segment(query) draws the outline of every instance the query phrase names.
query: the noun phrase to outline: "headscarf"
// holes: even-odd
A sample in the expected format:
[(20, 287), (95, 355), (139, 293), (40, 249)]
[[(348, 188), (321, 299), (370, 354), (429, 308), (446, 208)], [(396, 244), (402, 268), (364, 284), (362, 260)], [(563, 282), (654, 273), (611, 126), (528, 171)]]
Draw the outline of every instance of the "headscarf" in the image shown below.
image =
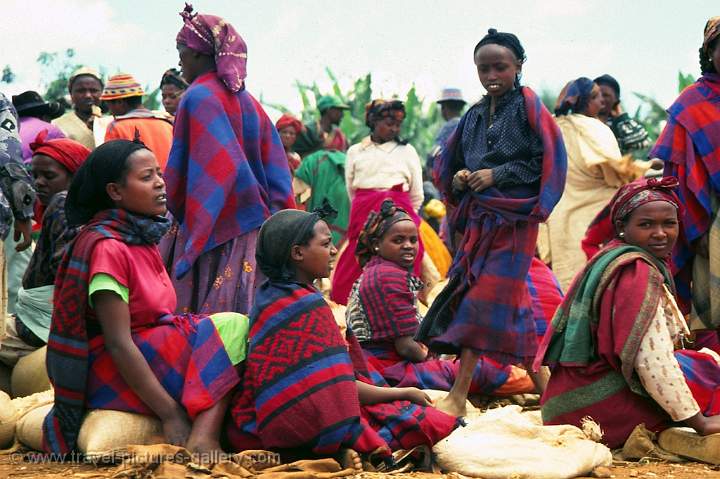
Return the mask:
[(572, 113), (580, 113), (588, 104), (594, 84), (592, 80), (586, 77), (581, 77), (568, 83), (561, 92), (556, 102), (555, 111), (555, 116), (565, 115)]
[(244, 41), (233, 26), (220, 17), (212, 15), (201, 15), (194, 13), (192, 5), (186, 3), (186, 7), (180, 14), (183, 19), (184, 23), (176, 38), (177, 43), (184, 45), (197, 52), (214, 58), (218, 76), (228, 89), (234, 93), (244, 89), (244, 81), (246, 77), (247, 47)]
[(127, 158), (136, 151), (147, 148), (144, 144), (138, 141), (131, 141), (122, 139), (109, 141), (99, 146), (90, 154), (74, 176), (66, 200), (66, 214), (68, 223), (71, 227), (85, 224), (97, 213), (102, 210), (115, 208), (115, 204), (108, 195), (106, 191), (106, 184), (113, 182), (118, 182), (127, 171)]
[(174, 68), (170, 68), (163, 73), (160, 84), (161, 88), (164, 85), (172, 85), (182, 90), (187, 89), (189, 85), (180, 74), (178, 70)]
[(376, 123), (386, 117), (393, 117), (399, 120), (403, 120), (405, 117), (405, 108), (403, 102), (399, 100), (391, 100), (375, 99), (366, 105), (365, 121), (367, 126), (372, 130), (373, 130)]
[(292, 246), (304, 244), (312, 237), (315, 224), (320, 220), (333, 217), (337, 213), (326, 200), (322, 206), (311, 213), (303, 211), (291, 209), (282, 210), (274, 214), (265, 221), (260, 229), (257, 241), (256, 254), (257, 264), (263, 274), (273, 281), (287, 282), (293, 280), (295, 274), (289, 263)]
[(90, 153), (89, 149), (77, 141), (67, 138), (62, 138), (46, 140), (49, 133), (47, 129), (41, 131), (30, 145), (33, 154), (46, 155), (64, 166), (71, 174), (75, 174), (80, 167), (87, 158)]
[(626, 185), (620, 188), (616, 194), (612, 204), (610, 216), (614, 224), (618, 221), (624, 219), (633, 211), (644, 204), (655, 201), (664, 201), (673, 205), (676, 209), (680, 210), (680, 202), (674, 190), (680, 185), (676, 177), (664, 177), (659, 180), (655, 178), (642, 178)]
[(708, 47), (714, 40), (720, 36), (720, 16), (715, 16), (708, 20), (705, 27), (702, 47), (702, 51), (707, 58), (709, 55)]
[(298, 135), (305, 129), (305, 128), (301, 121), (289, 113), (285, 113), (277, 121), (275, 126), (278, 131), (288, 127), (293, 127)]
[(384, 235), (392, 226), (400, 221), (408, 220), (413, 221), (407, 212), (403, 209), (395, 205), (391, 199), (384, 200), (378, 212), (372, 211), (369, 215), (367, 220), (359, 236), (357, 245), (355, 251), (355, 255), (361, 267), (364, 267), (367, 262), (376, 254), (374, 248)]

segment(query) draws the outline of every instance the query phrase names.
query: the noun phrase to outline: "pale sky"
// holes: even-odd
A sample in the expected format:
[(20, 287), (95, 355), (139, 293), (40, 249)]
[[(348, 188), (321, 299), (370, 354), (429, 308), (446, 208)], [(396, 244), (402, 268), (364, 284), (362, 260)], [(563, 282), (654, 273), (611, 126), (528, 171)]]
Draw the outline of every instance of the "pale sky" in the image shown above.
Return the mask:
[[(677, 70), (699, 75), (698, 52), (706, 19), (720, 13), (719, 0), (502, 0), (498, 1), (360, 0), (195, 0), (195, 11), (222, 16), (234, 25), (249, 46), (247, 90), (270, 103), (282, 103), (297, 113), (301, 104), (294, 82), (319, 83), (324, 90), (330, 87), (324, 69), (330, 66), (345, 88), (361, 75), (372, 72), (375, 96), (404, 94), (414, 82), (421, 97), (434, 101), (444, 85), (462, 87), (467, 100), (475, 101), (483, 94), (472, 60), (473, 47), (491, 27), (517, 34), (528, 56), (522, 82), (538, 91), (545, 87), (558, 91), (569, 79), (610, 73), (620, 81), (624, 103), (630, 109), (637, 105), (633, 90), (656, 97), (666, 107), (677, 95)], [(182, 1), (150, 0), (3, 0), (3, 25), (0, 31), (0, 43), (3, 47), (0, 67), (9, 63), (18, 77), (13, 85), (0, 85), (5, 94), (16, 94), (27, 89), (40, 89), (40, 69), (35, 61), (40, 51), (59, 51), (74, 47), (78, 63), (104, 68), (110, 73), (125, 72), (133, 74), (144, 85), (156, 86), (164, 70), (178, 64), (174, 38), (181, 25)]]

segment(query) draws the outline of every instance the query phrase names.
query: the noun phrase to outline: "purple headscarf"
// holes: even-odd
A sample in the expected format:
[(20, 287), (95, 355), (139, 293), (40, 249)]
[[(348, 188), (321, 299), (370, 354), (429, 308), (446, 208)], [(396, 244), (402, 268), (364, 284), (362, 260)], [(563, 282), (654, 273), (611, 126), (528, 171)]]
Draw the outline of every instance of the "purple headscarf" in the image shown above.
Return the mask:
[(221, 80), (231, 92), (236, 92), (244, 89), (244, 80), (246, 76), (247, 47), (244, 41), (234, 28), (222, 18), (212, 15), (201, 15), (194, 13), (192, 5), (186, 3), (184, 11), (180, 13), (184, 23), (176, 38), (177, 43), (184, 45), (193, 50), (202, 54), (214, 57), (218, 75)]
[(588, 104), (592, 90), (595, 84), (591, 79), (585, 77), (581, 77), (568, 83), (561, 92), (555, 106), (555, 111), (556, 116), (565, 115), (571, 113), (580, 113), (584, 108)]

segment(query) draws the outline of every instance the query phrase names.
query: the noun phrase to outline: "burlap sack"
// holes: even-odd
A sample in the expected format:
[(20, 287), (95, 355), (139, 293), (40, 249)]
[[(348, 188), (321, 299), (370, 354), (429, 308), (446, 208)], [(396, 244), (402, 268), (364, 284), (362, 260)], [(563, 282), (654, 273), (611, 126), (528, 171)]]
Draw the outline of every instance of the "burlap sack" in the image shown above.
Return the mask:
[(542, 426), (538, 413), (522, 414), (520, 406), (508, 406), (487, 411), (479, 417), (467, 417), (468, 426), (457, 429), (447, 438), (439, 442), (433, 449), (442, 470), (459, 473), (467, 476), (494, 479), (513, 477), (541, 479), (552, 479), (571, 478), (588, 475), (595, 467), (612, 465), (611, 451), (605, 446), (587, 438), (581, 429), (573, 426)]
[(13, 404), (8, 394), (4, 392), (0, 391), (0, 450), (10, 446), (13, 441), (15, 433), (15, 427), (17, 416), (17, 410)]
[(45, 361), (47, 347), (43, 347), (30, 354), (21, 358), (14, 367), (11, 378), (11, 387), (13, 397), (23, 397), (48, 390), (51, 387), (47, 373)]
[(33, 450), (42, 451), (42, 425), (45, 418), (52, 407), (52, 404), (46, 404), (32, 409), (19, 419), (16, 425), (16, 437), (22, 444)]
[(92, 410), (86, 416), (78, 436), (78, 448), (92, 460), (105, 455), (112, 450), (126, 447), (130, 445), (145, 445), (163, 443), (164, 439), (161, 422), (156, 418), (139, 414), (109, 410)]

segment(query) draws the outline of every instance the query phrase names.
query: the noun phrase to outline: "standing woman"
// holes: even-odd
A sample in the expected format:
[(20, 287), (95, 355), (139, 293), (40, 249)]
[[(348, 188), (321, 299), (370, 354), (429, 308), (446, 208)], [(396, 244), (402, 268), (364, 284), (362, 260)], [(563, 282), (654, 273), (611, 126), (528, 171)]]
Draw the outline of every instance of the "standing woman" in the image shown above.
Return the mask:
[(681, 224), (681, 233), (672, 257), (673, 269), (681, 308), (686, 312), (690, 311), (692, 298), (691, 328), (708, 330), (697, 338), (713, 348), (720, 350), (717, 332), (720, 322), (720, 286), (718, 286), (720, 249), (717, 236), (720, 226), (717, 213), (720, 195), (720, 135), (717, 130), (720, 123), (720, 16), (709, 19), (705, 27), (703, 44), (700, 49), (700, 61), (702, 76), (693, 84), (684, 90), (668, 110), (667, 124), (650, 154), (650, 158), (661, 158), (665, 163), (665, 175), (677, 176), (679, 183), (679, 195), (684, 207)]
[[(366, 123), (371, 131), (370, 135), (349, 149), (345, 163), (345, 181), (351, 204), (350, 216), (347, 235), (348, 239), (347, 248), (341, 253), (332, 281), (331, 299), (338, 304), (346, 304), (353, 284), (361, 276), (361, 268), (355, 257), (355, 251), (360, 233), (371, 211), (378, 211), (384, 200), (391, 199), (410, 214), (417, 227), (421, 223), (417, 213), (424, 200), (421, 161), (414, 147), (399, 138), (400, 129), (405, 116), (405, 109), (402, 101), (377, 99), (366, 105)], [(420, 267), (424, 252), (421, 244), (414, 266), (415, 275), (420, 276)]]
[[(550, 114), (533, 91), (519, 83), (525, 52), (516, 35), (490, 29), (473, 51), (480, 81), (488, 94), (465, 114), (434, 166), (435, 183), (448, 201), (457, 206), (449, 224), (451, 234), (461, 237), (449, 276), (449, 283), (436, 299), (424, 319), (416, 336), (433, 350), (442, 353), (460, 353), (460, 368), (448, 396), (437, 403), (439, 409), (458, 416), (466, 415), (465, 403), (474, 369), (482, 354), (503, 364), (531, 365), (537, 349), (537, 340), (531, 302), (526, 280), (535, 249), (539, 223), (545, 220), (562, 194), (567, 162), (561, 134)], [(538, 389), (543, 389), (544, 381), (536, 375), (533, 379)]]
[(568, 166), (567, 179), (563, 195), (547, 222), (547, 234), (540, 234), (539, 244), (541, 257), (550, 264), (563, 290), (567, 290), (573, 277), (585, 265), (586, 257), (580, 245), (587, 229), (593, 219), (612, 197), (619, 187), (641, 176), (649, 168), (646, 162), (636, 164), (630, 155), (623, 158), (613, 131), (597, 117), (604, 105), (600, 87), (588, 78), (582, 77), (570, 82), (561, 93), (555, 110), (557, 123), (562, 133), (568, 156)]
[(255, 244), (260, 225), (276, 210), (295, 207), (287, 159), (277, 131), (260, 104), (245, 88), (247, 49), (244, 41), (231, 25), (218, 16), (193, 14), (190, 5), (181, 14), (185, 22), (176, 39), (184, 78), (191, 84), (182, 97), (175, 120), (173, 145), (165, 174), (168, 193), (168, 206), (177, 223), (177, 228), (164, 242), (163, 247), (169, 270), (177, 291), (179, 311), (202, 312), (230, 311), (249, 313), (255, 286)]
[(160, 84), (162, 99), (162, 103), (167, 113), (173, 116), (175, 115), (182, 96), (185, 91), (189, 86), (187, 82), (183, 79), (178, 70), (174, 68), (169, 68), (163, 75)]

